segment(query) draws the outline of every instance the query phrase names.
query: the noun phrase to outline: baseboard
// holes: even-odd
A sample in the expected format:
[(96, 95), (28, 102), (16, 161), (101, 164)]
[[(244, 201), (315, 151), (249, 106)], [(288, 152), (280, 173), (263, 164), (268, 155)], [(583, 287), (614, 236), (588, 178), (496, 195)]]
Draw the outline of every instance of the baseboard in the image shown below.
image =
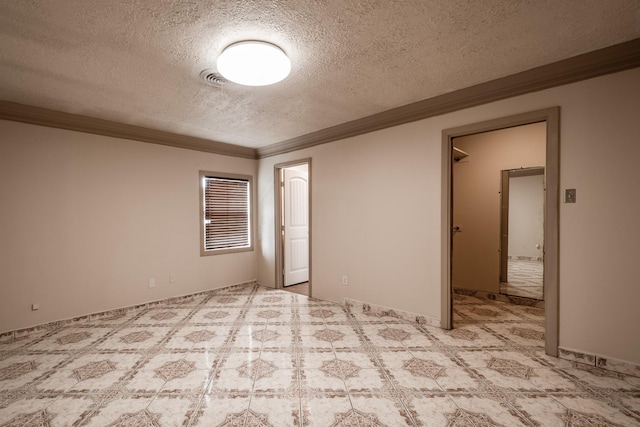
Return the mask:
[(257, 285), (257, 280), (249, 281), (213, 289), (156, 300), (143, 303), (75, 317), (46, 323), (30, 327), (0, 333), (0, 340), (20, 338), (34, 333), (43, 332), (51, 332), (64, 327), (75, 324), (85, 323), (106, 318), (122, 316), (131, 311), (137, 311), (164, 304), (174, 304), (186, 301), (201, 296), (209, 295), (214, 292), (240, 286)]
[(438, 327), (441, 327), (440, 320), (433, 318), (409, 312), (382, 306), (348, 298), (344, 298), (344, 304), (349, 310), (360, 309), (366, 313), (377, 314), (375, 315), (393, 317), (422, 325), (426, 325)]
[(543, 258), (539, 256), (534, 257), (532, 256), (527, 256), (512, 255), (508, 256), (509, 261), (510, 260), (518, 260), (533, 261), (537, 261), (542, 262), (543, 260)]
[(562, 359), (574, 362), (586, 364), (591, 366), (604, 369), (622, 374), (636, 377), (640, 377), (640, 364), (635, 363), (589, 353), (567, 348), (559, 347), (559, 353), (558, 357)]
[(485, 291), (462, 288), (454, 288), (453, 291), (454, 294), (470, 296), (493, 301), (497, 301), (539, 308), (544, 308), (545, 304), (544, 300), (538, 300), (530, 298), (508, 295), (494, 293)]

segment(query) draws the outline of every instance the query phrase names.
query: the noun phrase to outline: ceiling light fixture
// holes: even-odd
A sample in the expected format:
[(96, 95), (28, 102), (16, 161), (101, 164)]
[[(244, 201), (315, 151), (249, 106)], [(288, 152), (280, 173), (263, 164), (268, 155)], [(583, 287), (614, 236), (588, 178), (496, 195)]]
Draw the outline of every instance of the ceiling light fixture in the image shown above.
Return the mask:
[(277, 46), (267, 42), (259, 41), (242, 41), (227, 46), (217, 60), (217, 69), (220, 74), (230, 81), (243, 85), (252, 86), (263, 86), (276, 83), (287, 77), (291, 69), (291, 63), (284, 51)]

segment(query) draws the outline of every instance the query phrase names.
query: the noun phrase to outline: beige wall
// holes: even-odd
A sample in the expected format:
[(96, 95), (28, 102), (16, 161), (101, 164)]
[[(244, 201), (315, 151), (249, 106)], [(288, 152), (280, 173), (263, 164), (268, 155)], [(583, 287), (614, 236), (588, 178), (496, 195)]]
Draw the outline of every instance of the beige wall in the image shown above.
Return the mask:
[(522, 256), (535, 259), (542, 258), (543, 254), (544, 234), (544, 175), (510, 177), (509, 192), (508, 256), (513, 257)]
[[(560, 205), (560, 346), (567, 348), (640, 363), (640, 344), (635, 326), (640, 324), (640, 288), (635, 267), (640, 230), (635, 224), (640, 214), (640, 199), (636, 198), (640, 169), (635, 164), (640, 156), (640, 123), (637, 119), (640, 109), (640, 68), (509, 99), (263, 160), (259, 164), (260, 236), (259, 281), (267, 286), (274, 284), (273, 209), (273, 164), (291, 159), (312, 157), (313, 203), (313, 293), (317, 297), (339, 302), (348, 297), (409, 311), (440, 319), (440, 296), (446, 272), (442, 268), (443, 181), (441, 130), (554, 106), (561, 106), (561, 188), (576, 188), (578, 203)], [(349, 286), (342, 287), (339, 277), (349, 274)]]
[(499, 293), (500, 253), (500, 230), (501, 170), (541, 166), (545, 166), (546, 142), (546, 122), (533, 124), (455, 138), (454, 145), (470, 155), (453, 164), (453, 225), (461, 227), (462, 231), (454, 235), (452, 260), (453, 270), (453, 287)]
[[(424, 143), (412, 124), (276, 157), (261, 160), (259, 175), (260, 186), (262, 255), (260, 259), (260, 283), (273, 287), (275, 280), (274, 264), (273, 187), (274, 164), (312, 156), (311, 178), (312, 186), (312, 292), (314, 297), (339, 302), (348, 297), (422, 313), (437, 313), (439, 302), (437, 298), (428, 301), (414, 296), (424, 294), (426, 285), (439, 281), (439, 257), (424, 254), (436, 253), (439, 245), (439, 206), (429, 198), (429, 194), (437, 194), (439, 190), (439, 170), (425, 168), (425, 159), (438, 158), (440, 147)], [(348, 286), (342, 286), (341, 279), (344, 274), (348, 276)]]
[[(257, 275), (262, 284), (274, 285), (274, 163), (312, 156), (313, 204), (313, 292), (316, 297), (339, 302), (348, 297), (440, 319), (440, 296), (447, 272), (442, 269), (442, 225), (444, 221), (442, 130), (557, 105), (561, 107), (561, 188), (577, 188), (577, 203), (560, 205), (560, 343), (562, 347), (640, 363), (640, 346), (635, 325), (640, 324), (640, 292), (635, 267), (640, 230), (635, 224), (640, 214), (640, 199), (636, 196), (640, 173), (635, 163), (640, 156), (640, 68), (569, 85), (542, 91), (266, 159), (258, 162), (258, 229), (257, 252), (200, 258), (198, 253), (197, 178), (199, 169), (254, 174), (257, 162), (154, 145), (9, 122), (0, 122), (0, 272), (0, 332), (78, 315), (251, 280)], [(147, 288), (148, 277), (157, 278), (157, 289)], [(340, 285), (340, 277), (348, 274), (349, 286)], [(40, 311), (30, 312), (32, 302), (41, 303)], [(168, 274), (176, 274), (177, 284), (169, 285)]]
[[(257, 251), (200, 258), (198, 173), (200, 169), (256, 175), (256, 161), (12, 122), (0, 121), (0, 273), (0, 332), (96, 312), (224, 286), (255, 279)], [(148, 278), (156, 278), (157, 288), (148, 288)], [(31, 303), (40, 303), (40, 311), (31, 311)], [(169, 274), (174, 274), (177, 282), (169, 283)]]

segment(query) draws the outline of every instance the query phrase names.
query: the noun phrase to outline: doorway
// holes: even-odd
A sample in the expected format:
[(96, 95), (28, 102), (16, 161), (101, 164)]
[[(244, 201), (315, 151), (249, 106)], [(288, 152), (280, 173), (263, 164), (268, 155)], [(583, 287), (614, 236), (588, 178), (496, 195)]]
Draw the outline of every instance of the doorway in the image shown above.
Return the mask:
[(523, 167), (516, 169), (501, 170), (500, 213), (500, 294), (539, 300), (544, 300), (544, 265), (543, 261), (544, 233), (544, 167)]
[(464, 231), (464, 227), (453, 222), (453, 189), (454, 139), (460, 137), (531, 124), (545, 122), (546, 128), (545, 161), (544, 226), (544, 249), (543, 260), (544, 264), (545, 308), (545, 350), (548, 355), (558, 356), (558, 320), (559, 316), (558, 297), (558, 281), (559, 259), (558, 248), (559, 172), (559, 107), (551, 108), (445, 130), (443, 132), (442, 145), (443, 151), (442, 164), (443, 175), (442, 250), (443, 255), (442, 272), (442, 328), (453, 329), (453, 260), (454, 235)]
[[(514, 275), (508, 275), (507, 267), (524, 267), (518, 258), (501, 265), (504, 256), (522, 257), (526, 254), (540, 256), (543, 240), (543, 175), (538, 175), (530, 178), (539, 178), (540, 187), (527, 185), (530, 177), (520, 176), (530, 171), (538, 171), (545, 165), (546, 149), (546, 122), (541, 122), (455, 137), (453, 141), (454, 148), (465, 153), (465, 157), (455, 161), (452, 167), (453, 199), (452, 206), (455, 234), (453, 238), (452, 273), (454, 293), (474, 293), (479, 296), (508, 300), (501, 295), (501, 282), (508, 283), (506, 279), (513, 279), (532, 275), (530, 270), (538, 264), (532, 265)], [(516, 298), (509, 298), (513, 302), (532, 302)], [(509, 198), (509, 183), (512, 183), (512, 197)], [(513, 291), (512, 287), (502, 285), (502, 289)], [(530, 194), (532, 189), (540, 191), (534, 195)], [(510, 174), (512, 178), (504, 179), (504, 174)], [(519, 184), (520, 179), (526, 181), (525, 185)], [(525, 283), (521, 279), (512, 283)], [(527, 248), (530, 239), (532, 249)], [(538, 201), (540, 206), (531, 207)], [(527, 286), (531, 291), (536, 287)]]
[(311, 182), (311, 163), (310, 158), (298, 161), (283, 163), (275, 166), (276, 212), (276, 287), (311, 297), (311, 232), (311, 211), (310, 206)]

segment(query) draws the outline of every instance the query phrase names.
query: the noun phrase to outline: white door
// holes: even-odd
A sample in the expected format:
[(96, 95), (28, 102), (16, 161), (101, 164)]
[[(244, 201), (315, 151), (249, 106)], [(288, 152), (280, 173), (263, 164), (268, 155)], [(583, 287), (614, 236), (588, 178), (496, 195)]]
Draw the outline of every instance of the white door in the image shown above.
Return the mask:
[(309, 271), (308, 206), (308, 165), (284, 168), (284, 287), (309, 281)]

